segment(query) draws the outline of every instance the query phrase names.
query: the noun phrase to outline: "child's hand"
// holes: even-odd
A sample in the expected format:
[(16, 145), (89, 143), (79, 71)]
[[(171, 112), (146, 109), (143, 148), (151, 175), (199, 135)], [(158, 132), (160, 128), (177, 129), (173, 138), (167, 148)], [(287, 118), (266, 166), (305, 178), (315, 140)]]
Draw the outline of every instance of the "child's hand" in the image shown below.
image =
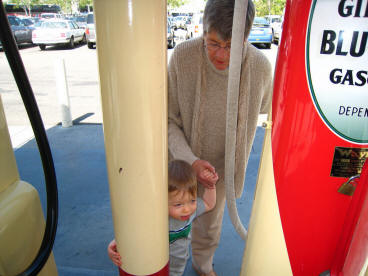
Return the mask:
[(108, 255), (111, 260), (115, 265), (120, 267), (122, 265), (121, 258), (120, 254), (117, 251), (117, 245), (115, 240), (116, 239), (112, 240), (108, 246), (107, 250), (108, 254)]
[(208, 188), (210, 189), (214, 189), (215, 187), (215, 183), (216, 183), (218, 179), (218, 175), (217, 174), (210, 171), (210, 170), (207, 169), (205, 170), (201, 173), (202, 177), (208, 180), (211, 184), (208, 184)]
[(218, 176), (214, 167), (208, 162), (204, 160), (198, 159), (197, 160), (193, 162), (192, 166), (195, 171), (197, 176), (197, 180), (206, 188), (210, 188), (208, 189), (214, 188), (216, 183), (218, 179)]

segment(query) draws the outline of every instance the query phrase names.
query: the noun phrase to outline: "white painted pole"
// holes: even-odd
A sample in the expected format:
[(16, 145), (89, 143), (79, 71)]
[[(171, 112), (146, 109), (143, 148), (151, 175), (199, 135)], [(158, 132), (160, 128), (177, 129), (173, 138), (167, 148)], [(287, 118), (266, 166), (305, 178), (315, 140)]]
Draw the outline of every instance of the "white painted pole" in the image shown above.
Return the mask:
[(57, 90), (57, 95), (60, 106), (61, 117), (62, 127), (70, 127), (73, 125), (70, 107), (69, 95), (67, 81), (65, 65), (65, 63), (64, 59), (57, 59), (55, 63), (56, 84)]

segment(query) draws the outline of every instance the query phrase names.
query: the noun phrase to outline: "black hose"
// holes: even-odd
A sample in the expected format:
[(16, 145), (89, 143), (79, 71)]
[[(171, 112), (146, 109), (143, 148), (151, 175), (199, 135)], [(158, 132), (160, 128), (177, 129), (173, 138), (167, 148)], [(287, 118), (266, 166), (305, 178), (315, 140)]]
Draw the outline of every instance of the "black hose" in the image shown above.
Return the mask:
[(58, 197), (56, 177), (52, 155), (41, 116), (28, 78), (9, 24), (2, 0), (0, 0), (0, 40), (19, 90), (29, 118), (39, 150), (44, 172), (47, 196), (47, 214), (45, 231), (41, 246), (36, 257), (26, 270), (18, 275), (37, 275), (43, 267), (48, 259), (54, 243), (56, 233), (58, 216)]

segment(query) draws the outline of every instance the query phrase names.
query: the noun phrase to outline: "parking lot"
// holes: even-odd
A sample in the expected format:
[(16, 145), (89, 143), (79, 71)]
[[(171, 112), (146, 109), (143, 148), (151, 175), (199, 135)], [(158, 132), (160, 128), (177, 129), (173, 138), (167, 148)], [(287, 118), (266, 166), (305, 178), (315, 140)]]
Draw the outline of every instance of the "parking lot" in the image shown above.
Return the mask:
[[(20, 46), (20, 53), (42, 116), (45, 126), (51, 126), (55, 125), (61, 121), (56, 90), (56, 82), (55, 73), (57, 64), (63, 59), (65, 63), (68, 88), (70, 100), (71, 111), (73, 120), (81, 120), (87, 123), (102, 123), (102, 117), (100, 103), (99, 80), (98, 76), (97, 53), (96, 49), (90, 49), (85, 45), (77, 45), (75, 49), (70, 49), (62, 47), (48, 47), (44, 52), (35, 46)], [(9, 126), (20, 126), (29, 125), (28, 117), (25, 111), (24, 107), (11, 71), (4, 52), (0, 50), (0, 90), (5, 112)], [(271, 49), (266, 49), (259, 47), (269, 58), (274, 65), (277, 51), (277, 46), (273, 44)], [(173, 50), (174, 49), (168, 49), (168, 59)]]
[[(55, 72), (55, 68), (60, 59), (64, 59), (66, 69), (72, 116), (75, 119), (86, 114), (90, 115), (85, 120), (89, 122), (102, 122), (101, 116), (99, 99), (98, 70), (97, 66), (96, 49), (88, 49), (86, 45), (77, 45), (75, 49), (68, 49), (61, 47), (48, 47), (46, 51), (40, 51), (39, 47), (33, 46), (20, 46), (20, 53), (43, 119), (45, 125), (54, 125), (61, 121), (58, 112), (59, 107), (56, 93)], [(4, 52), (0, 52), (0, 91), (5, 111), (9, 125), (29, 125), (27, 116), (15, 82)]]

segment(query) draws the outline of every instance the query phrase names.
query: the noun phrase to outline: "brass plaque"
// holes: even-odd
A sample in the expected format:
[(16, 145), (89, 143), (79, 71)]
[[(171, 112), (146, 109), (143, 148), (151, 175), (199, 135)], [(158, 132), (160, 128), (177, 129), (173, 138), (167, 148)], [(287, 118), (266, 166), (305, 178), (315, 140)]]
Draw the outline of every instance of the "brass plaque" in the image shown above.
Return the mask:
[(337, 177), (345, 177), (343, 178), (349, 177), (360, 174), (365, 161), (368, 156), (368, 148), (357, 148), (339, 147), (335, 147), (335, 150), (332, 165), (330, 176)]

